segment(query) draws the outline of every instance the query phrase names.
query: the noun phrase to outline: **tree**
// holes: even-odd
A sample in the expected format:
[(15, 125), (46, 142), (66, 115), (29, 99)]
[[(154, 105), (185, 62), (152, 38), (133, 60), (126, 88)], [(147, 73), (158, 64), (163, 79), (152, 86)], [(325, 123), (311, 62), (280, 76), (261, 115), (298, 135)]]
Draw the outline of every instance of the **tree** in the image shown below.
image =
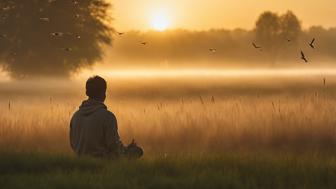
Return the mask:
[(301, 24), (300, 22), (294, 13), (290, 11), (288, 11), (288, 12), (281, 16), (280, 19), (280, 23), (281, 29), (280, 34), (281, 38), (289, 40), (295, 42), (297, 42), (298, 38), (301, 34), (302, 33)]
[(280, 16), (275, 13), (269, 12), (262, 13), (256, 23), (255, 35), (256, 33), (256, 41), (261, 45), (268, 56), (269, 60), (273, 63), (275, 63), (279, 55), (288, 54), (288, 50), (295, 47), (295, 45), (291, 45), (289, 49), (288, 45), (287, 45), (289, 41), (292, 44), (297, 42), (300, 35), (301, 35), (302, 31), (300, 22), (296, 16), (290, 11)]
[(55, 76), (67, 76), (83, 67), (92, 65), (102, 58), (102, 45), (111, 43), (113, 29), (110, 25), (111, 18), (109, 16), (108, 12), (110, 4), (105, 0), (30, 0), (0, 0), (0, 64), (14, 77), (38, 76), (42, 75)]
[(279, 35), (280, 29), (281, 28), (278, 15), (274, 13), (267, 11), (260, 15), (256, 23), (256, 38), (257, 42), (261, 44), (265, 49), (269, 49), (270, 51), (274, 47)]

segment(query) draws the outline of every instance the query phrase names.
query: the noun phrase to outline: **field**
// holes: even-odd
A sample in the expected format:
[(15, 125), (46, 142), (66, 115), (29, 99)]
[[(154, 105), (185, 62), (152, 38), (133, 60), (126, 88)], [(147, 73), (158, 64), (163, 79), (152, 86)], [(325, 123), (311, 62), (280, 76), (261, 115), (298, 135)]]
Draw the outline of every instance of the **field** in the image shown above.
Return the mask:
[(76, 157), (34, 154), (17, 155), (2, 155), (0, 158), (0, 178), (1, 188), (69, 188), (69, 189), (80, 188), (172, 188), (252, 188), (335, 188), (336, 164), (335, 159), (320, 157), (265, 156), (261, 155), (256, 156), (239, 154), (233, 155), (199, 157), (187, 156), (171, 157), (167, 158), (157, 157), (147, 157), (138, 161), (121, 160), (113, 161), (90, 159), (82, 159), (78, 160)]
[(4, 82), (0, 83), (0, 184), (6, 188), (25, 188), (29, 186), (36, 188), (102, 188), (110, 187), (121, 188), (216, 188), (220, 187), (229, 188), (334, 188), (336, 184), (334, 179), (336, 172), (335, 166), (336, 144), (336, 96), (335, 79), (333, 75), (324, 76), (318, 75), (281, 75), (283, 76), (225, 77), (210, 77), (206, 78), (194, 77), (178, 79), (168, 78), (109, 78), (108, 97), (106, 103), (117, 116), (121, 138), (126, 145), (134, 138), (144, 149), (145, 155), (142, 159), (135, 161), (123, 160), (113, 161), (78, 158), (72, 154), (68, 141), (69, 119), (84, 98), (84, 80), (66, 81), (49, 80), (42, 83), (38, 81)]

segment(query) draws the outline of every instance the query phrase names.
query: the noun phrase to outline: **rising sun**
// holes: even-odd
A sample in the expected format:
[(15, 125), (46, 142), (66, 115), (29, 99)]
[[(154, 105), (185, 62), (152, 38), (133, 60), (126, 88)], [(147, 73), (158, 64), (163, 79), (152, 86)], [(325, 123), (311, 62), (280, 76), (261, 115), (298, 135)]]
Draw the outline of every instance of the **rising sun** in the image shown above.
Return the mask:
[(168, 14), (166, 14), (162, 12), (158, 12), (151, 15), (151, 27), (156, 30), (159, 31), (163, 31), (167, 29), (170, 25), (170, 21), (167, 15)]

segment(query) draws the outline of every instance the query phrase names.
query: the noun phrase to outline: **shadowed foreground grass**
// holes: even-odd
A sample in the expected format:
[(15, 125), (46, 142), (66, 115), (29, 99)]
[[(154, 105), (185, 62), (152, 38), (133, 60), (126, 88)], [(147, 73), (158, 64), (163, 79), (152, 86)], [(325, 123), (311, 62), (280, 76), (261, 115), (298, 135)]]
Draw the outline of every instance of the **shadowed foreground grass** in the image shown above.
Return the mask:
[(33, 189), (43, 188), (154, 188), (269, 188), (336, 188), (336, 159), (324, 156), (312, 156), (258, 155), (241, 155), (209, 156), (161, 157), (148, 157), (138, 160), (102, 160), (60, 155), (22, 154), (2, 154), (0, 157), (0, 188), (9, 188), (13, 189), (18, 188), (35, 188)]

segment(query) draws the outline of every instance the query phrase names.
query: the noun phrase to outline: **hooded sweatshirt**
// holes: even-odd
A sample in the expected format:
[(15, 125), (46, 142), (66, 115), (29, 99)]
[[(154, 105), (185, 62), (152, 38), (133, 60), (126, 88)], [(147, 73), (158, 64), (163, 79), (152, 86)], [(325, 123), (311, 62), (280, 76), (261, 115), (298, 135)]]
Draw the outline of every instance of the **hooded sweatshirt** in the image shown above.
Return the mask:
[(86, 155), (98, 157), (109, 156), (118, 156), (122, 152), (123, 148), (118, 132), (117, 120), (115, 116), (112, 112), (108, 111), (106, 106), (101, 102), (92, 99), (88, 99), (90, 100), (83, 101), (78, 111), (74, 113), (70, 123), (70, 141), (72, 149), (80, 156), (82, 155)]

